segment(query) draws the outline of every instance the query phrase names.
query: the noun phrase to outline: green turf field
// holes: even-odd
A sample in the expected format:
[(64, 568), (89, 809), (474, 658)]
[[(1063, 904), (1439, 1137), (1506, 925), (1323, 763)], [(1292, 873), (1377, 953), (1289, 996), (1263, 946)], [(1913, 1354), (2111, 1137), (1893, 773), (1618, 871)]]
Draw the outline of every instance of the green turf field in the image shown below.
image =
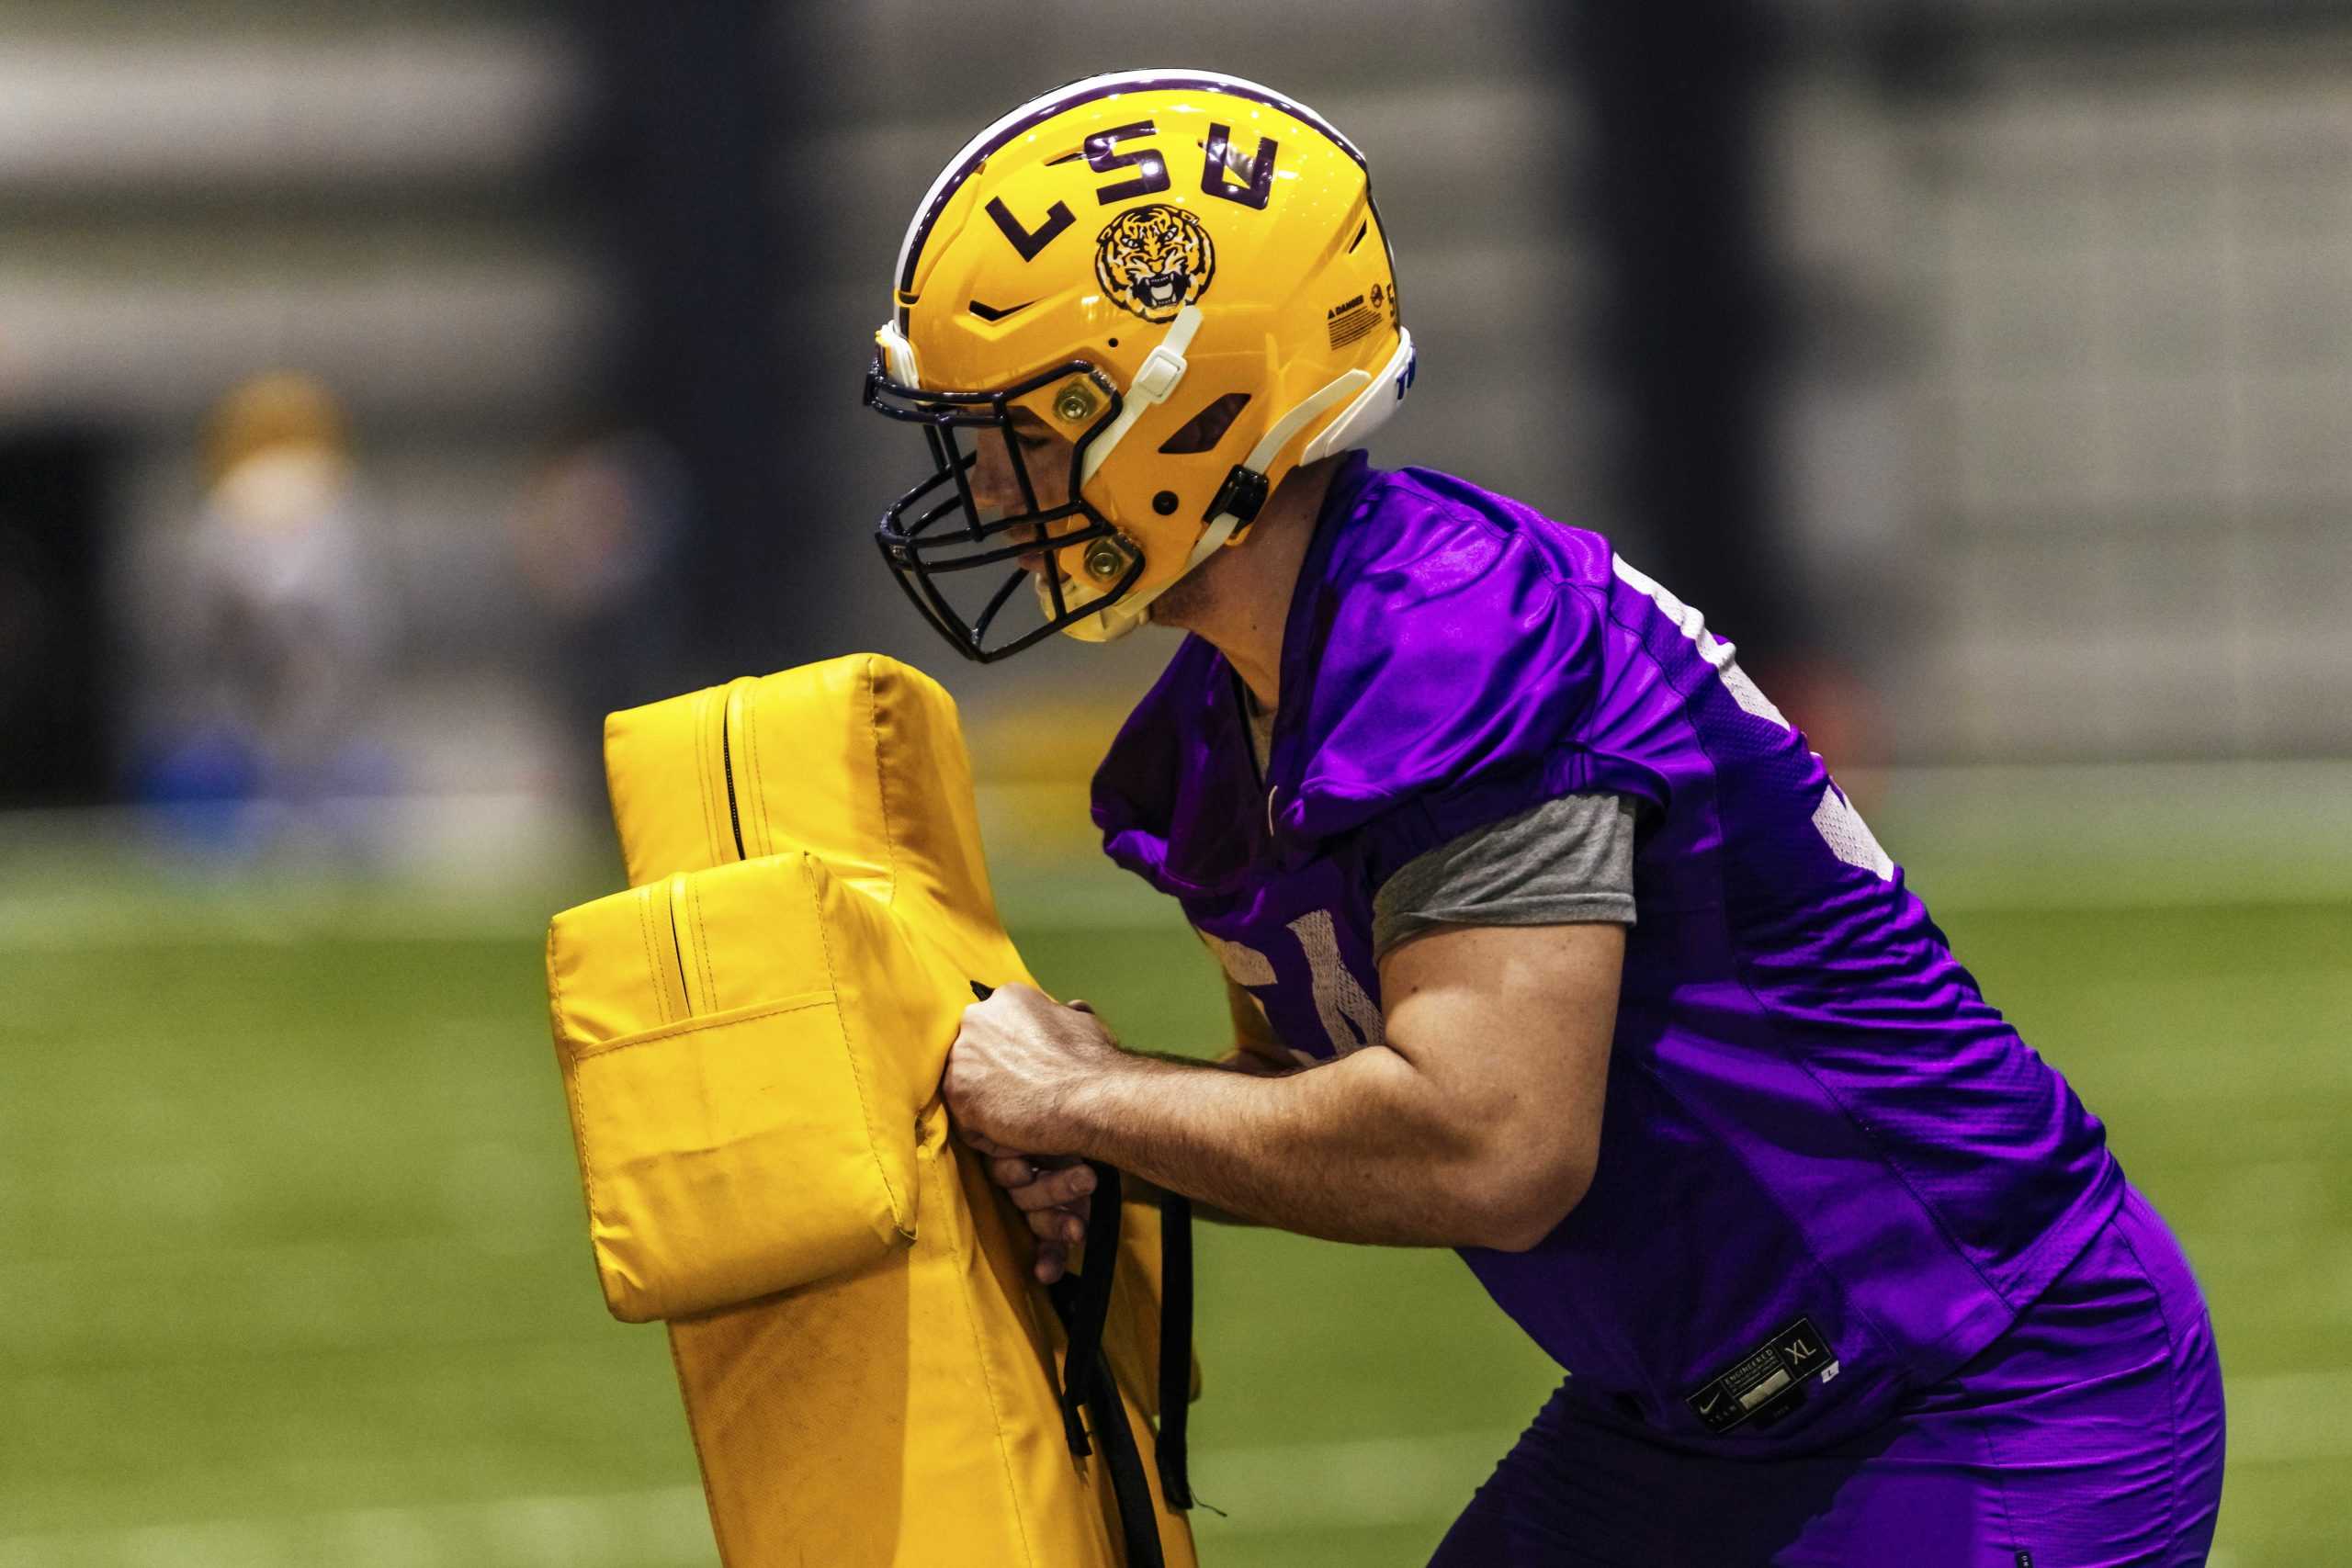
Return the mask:
[[(661, 1334), (608, 1321), (593, 1280), (540, 993), (538, 942), (527, 918), (401, 921), (360, 900), (258, 912), (189, 894), (172, 903), (161, 946), (130, 946), (130, 919), (44, 924), (20, 898), (0, 945), (0, 1565), (333, 1565), (683, 1564), (712, 1562)], [(2233, 1391), (2232, 1468), (2218, 1560), (2246, 1568), (2352, 1561), (2352, 906), (2309, 903), (2202, 909), (1972, 911), (1944, 921), (1987, 989), (2107, 1119), (2121, 1158), (2179, 1227), (2211, 1292)], [(1212, 1230), (1203, 1240), (1201, 1327), (1207, 1393), (1194, 1415), (1200, 1491), (1231, 1516), (1198, 1523), (1210, 1566), (1418, 1563), (1491, 1458), (1550, 1389), (1553, 1374), (1447, 1255), (1362, 1251), (1252, 1233)], [(1034, 966), (1064, 993), (1082, 990), (1137, 1043), (1174, 1047), (1212, 1039), (1221, 1013), (1207, 961), (1174, 929), (1088, 922), (1083, 935), (1042, 906), (1014, 919)]]

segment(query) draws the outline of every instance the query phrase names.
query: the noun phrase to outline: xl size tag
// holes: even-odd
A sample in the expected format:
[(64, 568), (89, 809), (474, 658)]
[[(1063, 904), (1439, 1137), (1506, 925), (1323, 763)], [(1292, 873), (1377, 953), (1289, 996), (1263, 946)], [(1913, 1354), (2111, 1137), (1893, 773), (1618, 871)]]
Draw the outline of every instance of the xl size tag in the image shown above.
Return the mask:
[(1768, 1426), (1801, 1400), (1803, 1384), (1809, 1379), (1826, 1382), (1837, 1375), (1838, 1365), (1824, 1337), (1815, 1331), (1809, 1319), (1802, 1316), (1686, 1397), (1688, 1404), (1713, 1434), (1722, 1435), (1754, 1418)]

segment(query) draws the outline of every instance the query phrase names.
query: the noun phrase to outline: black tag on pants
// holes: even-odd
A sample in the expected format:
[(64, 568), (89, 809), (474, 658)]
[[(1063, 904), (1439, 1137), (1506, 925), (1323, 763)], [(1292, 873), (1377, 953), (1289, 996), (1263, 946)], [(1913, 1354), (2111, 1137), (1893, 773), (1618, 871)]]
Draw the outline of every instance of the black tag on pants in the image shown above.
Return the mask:
[(1802, 1316), (1743, 1356), (1736, 1362), (1686, 1396), (1687, 1404), (1713, 1434), (1721, 1435), (1754, 1419), (1759, 1427), (1771, 1425), (1802, 1401), (1807, 1382), (1826, 1382), (1836, 1375), (1839, 1364), (1823, 1337)]

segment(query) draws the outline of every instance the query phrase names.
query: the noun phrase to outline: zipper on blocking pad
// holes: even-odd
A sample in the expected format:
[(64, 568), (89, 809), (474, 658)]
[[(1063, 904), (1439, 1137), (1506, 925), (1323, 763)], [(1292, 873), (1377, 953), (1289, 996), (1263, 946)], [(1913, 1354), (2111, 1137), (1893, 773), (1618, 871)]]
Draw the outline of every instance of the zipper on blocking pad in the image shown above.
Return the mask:
[(688, 1016), (698, 1016), (715, 1010), (710, 995), (697, 995), (700, 951), (690, 907), (692, 895), (690, 879), (684, 874), (673, 875), (670, 883), (670, 916), (674, 952), (679, 966), (681, 988)]
[[(668, 887), (657, 882), (636, 890), (640, 917), (647, 939), (647, 955), (652, 970), (650, 977), (658, 996), (658, 1018), (666, 1024), (692, 1017), (693, 1010), (685, 986), (685, 964), (674, 921), (666, 909)], [(666, 930), (672, 940), (667, 953), (657, 952), (660, 931)]]
[(741, 707), (741, 691), (740, 686), (729, 692), (721, 721), (721, 765), (727, 794), (729, 814), (738, 861), (748, 859), (743, 838), (732, 749), (732, 737), (738, 727)]

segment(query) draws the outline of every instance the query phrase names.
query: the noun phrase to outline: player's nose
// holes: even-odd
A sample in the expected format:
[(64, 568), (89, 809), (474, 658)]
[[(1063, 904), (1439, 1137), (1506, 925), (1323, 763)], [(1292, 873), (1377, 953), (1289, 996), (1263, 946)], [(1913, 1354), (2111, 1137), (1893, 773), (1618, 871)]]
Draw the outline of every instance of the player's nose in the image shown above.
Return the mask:
[(983, 508), (999, 513), (1028, 510), (1020, 494), (1020, 487), (1002, 435), (985, 431), (976, 438), (973, 462), (967, 479), (975, 502)]

